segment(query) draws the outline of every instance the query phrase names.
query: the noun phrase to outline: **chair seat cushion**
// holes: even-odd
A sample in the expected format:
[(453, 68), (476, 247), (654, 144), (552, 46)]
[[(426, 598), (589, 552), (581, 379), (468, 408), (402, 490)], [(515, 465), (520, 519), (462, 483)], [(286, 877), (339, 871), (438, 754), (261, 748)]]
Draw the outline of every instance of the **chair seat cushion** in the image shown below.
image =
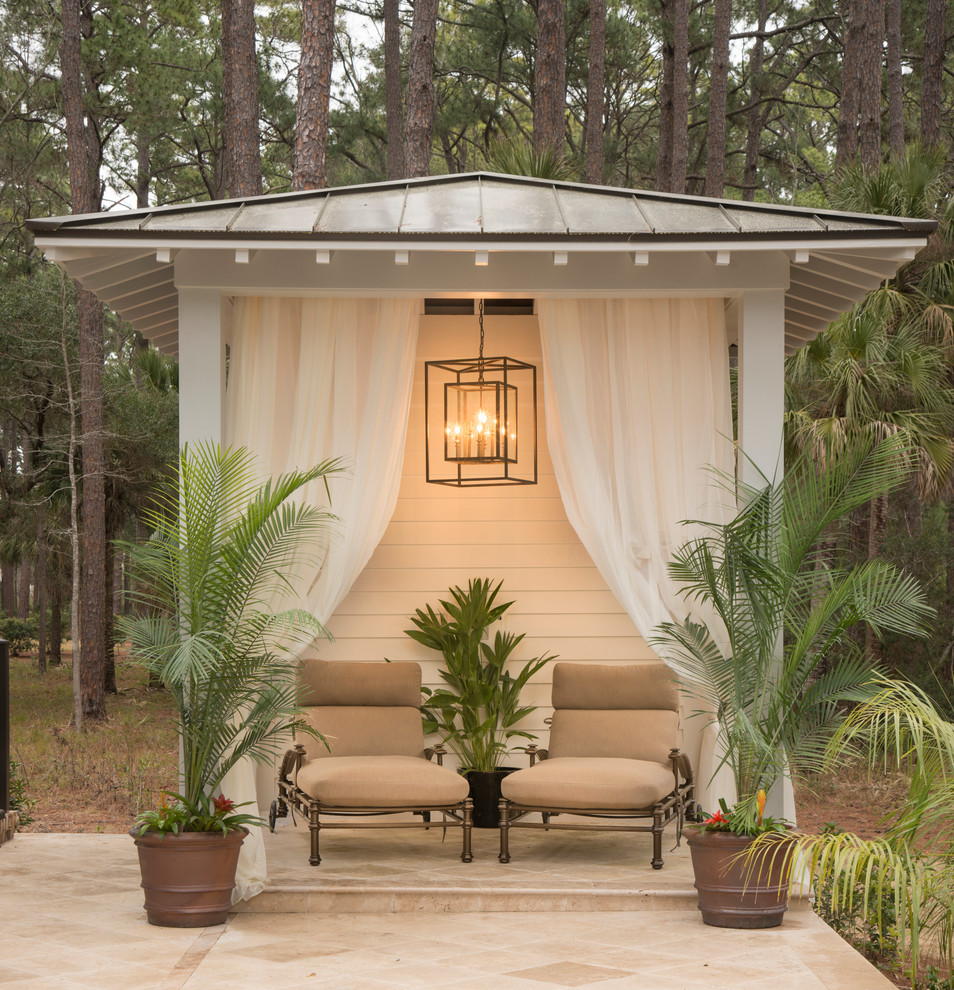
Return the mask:
[(300, 789), (326, 807), (366, 809), (385, 808), (437, 807), (459, 804), (468, 794), (468, 784), (462, 776), (451, 770), (422, 758), (406, 756), (355, 757), (328, 757), (307, 762), (298, 772), (297, 782)]
[(502, 783), (502, 795), (517, 805), (544, 808), (611, 810), (647, 809), (674, 790), (673, 769), (668, 765), (631, 759), (559, 757), (544, 760), (527, 769), (520, 770), (505, 777)]

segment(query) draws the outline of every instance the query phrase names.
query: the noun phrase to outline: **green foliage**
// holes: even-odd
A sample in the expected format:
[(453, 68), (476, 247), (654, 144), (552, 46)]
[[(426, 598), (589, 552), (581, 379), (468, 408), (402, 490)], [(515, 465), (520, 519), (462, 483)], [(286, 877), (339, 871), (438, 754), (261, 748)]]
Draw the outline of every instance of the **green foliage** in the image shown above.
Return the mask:
[(667, 661), (680, 670), (719, 727), (723, 763), (732, 770), (739, 801), (751, 807), (759, 790), (769, 791), (791, 762), (801, 769), (815, 769), (823, 759), (828, 741), (841, 723), (843, 702), (865, 700), (873, 691), (873, 675), (866, 657), (848, 635), (853, 625), (864, 620), (880, 632), (889, 630), (922, 637), (933, 612), (916, 582), (879, 560), (853, 566), (837, 555), (818, 556), (817, 546), (824, 533), (853, 509), (902, 484), (911, 472), (911, 442), (899, 433), (875, 444), (857, 444), (822, 470), (805, 457), (788, 466), (784, 480), (761, 487), (737, 486), (740, 512), (726, 525), (705, 524), (706, 533), (682, 546), (669, 568), (688, 604), (699, 603), (712, 618), (662, 623), (652, 642)]
[[(231, 800), (221, 795), (213, 797), (206, 793), (200, 793), (195, 802), (191, 802), (181, 795), (171, 792), (164, 792), (159, 808), (143, 811), (134, 822), (141, 836), (148, 831), (158, 832), (160, 836), (182, 832), (207, 832), (218, 831), (223, 834), (250, 825), (263, 825), (261, 817), (237, 811), (242, 805), (237, 805)], [(166, 797), (173, 799), (170, 803)]]
[(323, 482), (341, 466), (329, 460), (307, 471), (290, 473), (260, 485), (249, 452), (203, 445), (183, 451), (177, 468), (145, 517), (154, 533), (147, 544), (120, 543), (129, 556), (131, 574), (137, 583), (138, 614), (119, 619), (122, 632), (131, 642), (131, 657), (160, 678), (172, 695), (179, 715), (182, 756), (181, 800), (187, 809), (201, 809), (231, 767), (246, 757), (260, 763), (276, 756), (289, 729), (315, 733), (300, 718), (294, 647), (326, 633), (315, 617), (300, 609), (275, 610), (272, 604), (292, 594), (291, 579), (303, 565), (317, 566), (317, 556), (333, 517), (322, 507), (295, 504), (294, 496), (312, 481)]
[(765, 793), (761, 790), (756, 797), (755, 808), (743, 801), (729, 808), (724, 798), (719, 799), (719, 810), (704, 820), (697, 826), (700, 832), (724, 832), (742, 836), (754, 837), (770, 833), (786, 835), (792, 827), (791, 823), (764, 815)]
[[(897, 922), (893, 901), (881, 902), (875, 889), (865, 889), (863, 883), (856, 883), (848, 899), (836, 897), (836, 885), (831, 875), (816, 887), (814, 909), (821, 919), (865, 957), (889, 969), (895, 968), (900, 962)], [(822, 831), (825, 835), (844, 834), (844, 830), (830, 822)]]
[(8, 642), (11, 655), (15, 656), (27, 654), (31, 651), (38, 632), (38, 620), (34, 617), (24, 620), (14, 616), (7, 616), (0, 619), (0, 638)]
[(515, 738), (534, 739), (534, 735), (513, 727), (536, 708), (519, 704), (519, 695), (528, 680), (554, 657), (548, 655), (526, 661), (515, 677), (504, 668), (525, 636), (497, 630), (492, 641), (485, 640), (490, 626), (504, 615), (514, 602), (495, 603), (502, 581), (492, 587), (489, 579), (470, 579), (466, 591), (457, 586), (450, 589), (451, 600), (440, 600), (441, 613), (429, 605), (417, 610), (411, 620), (415, 627), (404, 632), (417, 642), (442, 654), (445, 666), (439, 672), (447, 686), (432, 692), (424, 689), (429, 700), (423, 709), (425, 732), (438, 732), (465, 770), (493, 771), (509, 750), (509, 741)]
[(797, 836), (797, 844), (818, 889), (829, 890), (830, 911), (850, 917), (858, 913), (862, 920), (891, 936), (891, 925), (897, 925), (897, 951), (914, 980), (922, 954), (940, 954), (949, 966), (954, 956), (954, 827), (950, 809), (954, 804), (954, 724), (941, 715), (923, 692), (905, 681), (880, 677), (874, 697), (851, 711), (829, 743), (825, 764), (830, 768), (841, 766), (846, 753), (866, 752), (872, 768), (899, 761), (909, 772), (909, 792), (903, 805), (887, 818), (883, 836), (866, 841), (850, 833), (828, 830), (817, 836)]
[(9, 767), (9, 785), (10, 809), (18, 812), (17, 830), (29, 825), (35, 820), (31, 812), (37, 801), (28, 796), (27, 789), (28, 783), (24, 766), (17, 760), (10, 760)]
[(527, 176), (555, 180), (571, 180), (577, 178), (576, 171), (570, 162), (549, 149), (539, 152), (534, 150), (532, 145), (519, 141), (499, 141), (490, 147), (488, 154), (489, 163), (494, 170), (506, 174)]

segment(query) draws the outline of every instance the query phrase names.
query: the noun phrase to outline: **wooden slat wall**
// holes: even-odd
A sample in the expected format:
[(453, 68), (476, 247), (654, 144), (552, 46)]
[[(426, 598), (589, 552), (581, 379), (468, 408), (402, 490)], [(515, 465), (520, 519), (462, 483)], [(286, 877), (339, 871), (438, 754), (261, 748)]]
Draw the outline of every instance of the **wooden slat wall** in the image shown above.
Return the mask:
[[(319, 654), (329, 660), (417, 660), (422, 666), (425, 684), (438, 685), (440, 659), (402, 633), (410, 626), (407, 616), (427, 602), (436, 605), (451, 584), (464, 586), (472, 576), (503, 580), (503, 599), (516, 602), (503, 620), (511, 631), (527, 633), (517, 657), (527, 658), (549, 652), (569, 661), (618, 662), (648, 661), (655, 658), (602, 578), (567, 520), (554, 476), (546, 444), (539, 332), (535, 316), (487, 317), (485, 354), (510, 356), (538, 367), (538, 485), (459, 489), (424, 483), (424, 361), (476, 355), (479, 332), (476, 317), (422, 316), (417, 360), (401, 490), (392, 521), (370, 561), (329, 623), (335, 642), (322, 645)], [(547, 739), (543, 719), (550, 714), (551, 675), (545, 667), (524, 692), (526, 702), (541, 706), (525, 727)]]

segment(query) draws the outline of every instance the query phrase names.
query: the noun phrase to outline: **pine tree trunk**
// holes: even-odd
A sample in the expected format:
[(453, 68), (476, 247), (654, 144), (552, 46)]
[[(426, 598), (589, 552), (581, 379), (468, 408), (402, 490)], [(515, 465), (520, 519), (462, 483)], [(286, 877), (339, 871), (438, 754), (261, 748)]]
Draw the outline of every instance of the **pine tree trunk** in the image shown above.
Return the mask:
[(26, 558), (20, 562), (18, 569), (18, 586), (17, 615), (23, 621), (29, 620), (30, 606), (31, 575), (32, 567), (30, 559)]
[(606, 13), (605, 0), (589, 0), (589, 60), (587, 84), (585, 182), (593, 184), (601, 184), (603, 177), (603, 130), (606, 46)]
[(292, 184), (293, 190), (324, 188), (326, 184), (326, 168), (333, 55), (335, 0), (304, 0), (296, 125), (296, 134)]
[(565, 73), (566, 65), (565, 17), (564, 0), (537, 0), (537, 44), (534, 71), (533, 134), (533, 148), (538, 155), (548, 150), (560, 158), (564, 156), (566, 87)]
[(670, 191), (674, 193), (685, 193), (688, 157), (688, 125), (689, 101), (688, 56), (689, 0), (670, 0), (673, 14), (673, 86), (672, 109), (672, 157)]
[(104, 607), (104, 653), (103, 658), (104, 690), (106, 694), (117, 694), (114, 636), (114, 597), (113, 593), (114, 581), (115, 552), (110, 542), (107, 546), (106, 561)]
[(244, 197), (262, 194), (262, 176), (259, 125), (258, 69), (255, 48), (254, 0), (222, 0), (222, 51), (223, 73), (224, 133), (229, 175), (229, 188), (231, 197)]
[(46, 558), (47, 554), (46, 544), (45, 521), (42, 516), (38, 516), (37, 523), (37, 550), (35, 574), (35, 597), (38, 615), (38, 669), (40, 673), (45, 673), (47, 669), (47, 576)]
[(720, 197), (724, 194), (726, 148), (726, 116), (729, 61), (729, 39), (732, 11), (731, 6), (732, 0), (715, 0), (713, 31), (713, 40), (707, 128), (707, 155), (705, 196)]
[(660, 0), (661, 9), (663, 18), (662, 69), (659, 100), (659, 129), (655, 189), (659, 191), (667, 192), (671, 190), (673, 142), (673, 77), (674, 69), (672, 35), (672, 0)]
[(400, 0), (384, 0), (385, 60), (386, 119), (387, 149), (387, 178), (398, 179), (405, 177), (403, 102), (402, 87), (400, 33)]
[(3, 613), (7, 616), (14, 616), (16, 609), (16, 570), (15, 565), (5, 563), (0, 566), (0, 597)]
[(836, 138), (837, 142), (835, 164), (836, 168), (842, 168), (855, 158), (858, 150), (858, 137), (857, 120), (860, 108), (861, 64), (865, 46), (866, 23), (866, 0), (849, 0), (842, 65), (840, 101)]
[[(869, 506), (869, 516), (867, 557), (870, 562), (879, 557), (882, 552), (887, 528), (888, 496), (882, 495), (872, 500)], [(865, 651), (872, 665), (877, 666), (882, 664), (884, 659), (884, 652), (883, 645), (870, 626), (866, 626), (865, 635)]]
[(885, 0), (868, 0), (866, 7), (866, 17), (864, 43), (865, 49), (861, 63), (859, 97), (859, 152), (861, 164), (874, 171), (881, 165), (881, 104), (883, 49), (885, 29)]
[(406, 165), (408, 177), (420, 177), (429, 175), (436, 99), (434, 76), (434, 58), (437, 16), (439, 7), (438, 0), (415, 0), (409, 54), (406, 130)]
[(904, 151), (903, 88), (901, 51), (902, 41), (902, 7), (901, 0), (887, 0), (886, 9), (886, 46), (889, 130), (889, 143), (892, 154), (899, 155)]
[(50, 662), (52, 666), (58, 667), (62, 665), (62, 641), (63, 637), (62, 622), (62, 575), (58, 567), (53, 569), (50, 584), (49, 642), (50, 646)]
[(940, 124), (941, 116), (942, 86), (944, 67), (947, 0), (927, 0), (926, 7), (924, 41), (924, 58), (922, 76), (921, 101), (921, 118), (920, 135), (922, 144), (926, 147), (935, 147), (941, 144)]
[(744, 164), (743, 185), (743, 200), (754, 201), (758, 180), (758, 167), (762, 130), (765, 117), (761, 101), (764, 89), (763, 79), (764, 59), (764, 37), (768, 16), (766, 0), (759, 0), (758, 11), (758, 35), (754, 41), (750, 61), (750, 104), (747, 114), (747, 135)]
[(104, 353), (102, 304), (90, 293), (80, 288), (78, 295), (80, 346), (83, 490), (82, 507), (82, 524), (83, 536), (81, 613), (80, 678), (84, 720), (100, 721), (106, 718), (103, 664), (105, 645), (105, 558), (106, 554), (102, 376)]
[[(81, 396), (83, 488), (82, 510), (84, 547), (80, 625), (82, 630), (79, 657), (74, 639), (74, 673), (79, 662), (79, 672), (73, 676), (77, 694), (74, 720), (78, 729), (83, 719), (101, 720), (106, 718), (102, 668), (104, 627), (105, 517), (102, 376), (104, 353), (103, 309), (96, 297), (80, 288), (77, 297)], [(61, 75), (72, 206), (75, 213), (97, 212), (101, 205), (99, 129), (94, 115), (87, 106), (84, 94), (94, 92), (94, 85), (82, 62), (82, 38), (92, 36), (91, 9), (79, 0), (62, 0)]]

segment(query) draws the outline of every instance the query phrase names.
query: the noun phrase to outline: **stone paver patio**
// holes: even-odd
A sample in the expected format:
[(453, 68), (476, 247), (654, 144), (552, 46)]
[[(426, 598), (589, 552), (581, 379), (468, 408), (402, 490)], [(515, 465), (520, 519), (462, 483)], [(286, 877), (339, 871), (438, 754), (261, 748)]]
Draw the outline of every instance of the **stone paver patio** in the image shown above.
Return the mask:
[(383, 831), (324, 833), (322, 866), (307, 865), (307, 830), (282, 823), (276, 836), (267, 836), (271, 876), (270, 889), (229, 917), (227, 925), (201, 930), (160, 929), (145, 922), (134, 843), (124, 835), (22, 834), (0, 848), (0, 984), (19, 990), (73, 988), (188, 990), (228, 988), (429, 988), (433, 990), (539, 990), (570, 987), (693, 990), (767, 987), (783, 990), (889, 990), (891, 984), (802, 905), (790, 909), (782, 928), (759, 933), (706, 928), (695, 909), (687, 849), (666, 850), (666, 869), (648, 870), (649, 846), (644, 837), (582, 833), (515, 833), (510, 865), (496, 863), (496, 833), (475, 831), (475, 862), (461, 865), (457, 834)]

